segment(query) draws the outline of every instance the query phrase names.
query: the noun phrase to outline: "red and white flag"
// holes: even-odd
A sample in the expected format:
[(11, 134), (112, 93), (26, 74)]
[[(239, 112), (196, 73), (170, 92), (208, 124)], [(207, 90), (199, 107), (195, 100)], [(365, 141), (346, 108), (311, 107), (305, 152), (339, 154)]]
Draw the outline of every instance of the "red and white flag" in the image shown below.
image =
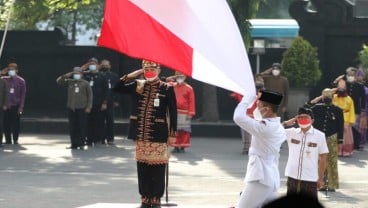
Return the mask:
[(105, 0), (105, 13), (98, 45), (113, 49), (132, 57), (151, 60), (183, 73), (197, 80), (243, 94), (247, 92), (255, 95), (254, 80), (246, 51), (237, 25), (226, 0)]

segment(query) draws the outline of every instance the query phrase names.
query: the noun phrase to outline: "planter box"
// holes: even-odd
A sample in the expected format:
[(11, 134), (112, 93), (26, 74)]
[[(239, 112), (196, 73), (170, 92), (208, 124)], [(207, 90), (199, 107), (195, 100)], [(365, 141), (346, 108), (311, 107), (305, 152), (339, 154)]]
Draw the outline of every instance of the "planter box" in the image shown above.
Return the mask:
[(289, 90), (289, 94), (288, 109), (287, 109), (289, 116), (289, 118), (294, 117), (297, 113), (299, 107), (303, 107), (304, 104), (310, 100), (309, 96), (310, 88), (290, 88)]

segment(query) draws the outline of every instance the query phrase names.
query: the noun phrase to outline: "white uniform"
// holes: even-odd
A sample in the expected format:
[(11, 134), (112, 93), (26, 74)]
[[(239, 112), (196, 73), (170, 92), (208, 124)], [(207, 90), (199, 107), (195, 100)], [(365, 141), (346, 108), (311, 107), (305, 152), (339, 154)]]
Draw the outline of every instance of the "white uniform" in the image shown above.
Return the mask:
[(280, 180), (279, 167), (278, 169), (280, 148), (285, 139), (285, 130), (280, 122), (280, 117), (263, 119), (258, 121), (246, 115), (246, 110), (250, 103), (255, 100), (255, 96), (245, 95), (237, 106), (234, 113), (234, 122), (243, 129), (252, 134), (252, 141), (249, 152), (249, 158), (245, 180), (245, 185), (239, 201), (236, 208), (257, 208), (268, 202), (278, 197), (278, 190), (280, 186)]
[(286, 129), (286, 138), (288, 143), (289, 149), (289, 155), (285, 170), (285, 176), (298, 180), (313, 182), (317, 182), (318, 178), (318, 169), (319, 155), (329, 153), (324, 133), (312, 127), (304, 134), (300, 128), (290, 128)]

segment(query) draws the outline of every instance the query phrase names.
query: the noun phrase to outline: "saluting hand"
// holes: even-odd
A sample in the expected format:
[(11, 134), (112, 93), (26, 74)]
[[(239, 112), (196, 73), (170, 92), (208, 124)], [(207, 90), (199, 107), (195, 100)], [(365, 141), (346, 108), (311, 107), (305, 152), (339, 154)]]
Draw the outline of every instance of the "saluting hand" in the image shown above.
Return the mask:
[(168, 137), (168, 142), (167, 140), (168, 145), (173, 145), (175, 143), (176, 139), (176, 137)]

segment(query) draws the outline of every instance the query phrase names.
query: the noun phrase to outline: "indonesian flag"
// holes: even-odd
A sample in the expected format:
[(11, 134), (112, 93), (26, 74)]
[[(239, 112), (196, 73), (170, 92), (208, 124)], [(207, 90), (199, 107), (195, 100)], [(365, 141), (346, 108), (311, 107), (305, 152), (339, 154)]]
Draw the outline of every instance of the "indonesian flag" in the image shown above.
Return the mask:
[(255, 94), (254, 80), (245, 48), (238, 28), (226, 0), (105, 0), (105, 13), (98, 45), (118, 51), (132, 57), (154, 61), (200, 81), (242, 94), (247, 93)]

